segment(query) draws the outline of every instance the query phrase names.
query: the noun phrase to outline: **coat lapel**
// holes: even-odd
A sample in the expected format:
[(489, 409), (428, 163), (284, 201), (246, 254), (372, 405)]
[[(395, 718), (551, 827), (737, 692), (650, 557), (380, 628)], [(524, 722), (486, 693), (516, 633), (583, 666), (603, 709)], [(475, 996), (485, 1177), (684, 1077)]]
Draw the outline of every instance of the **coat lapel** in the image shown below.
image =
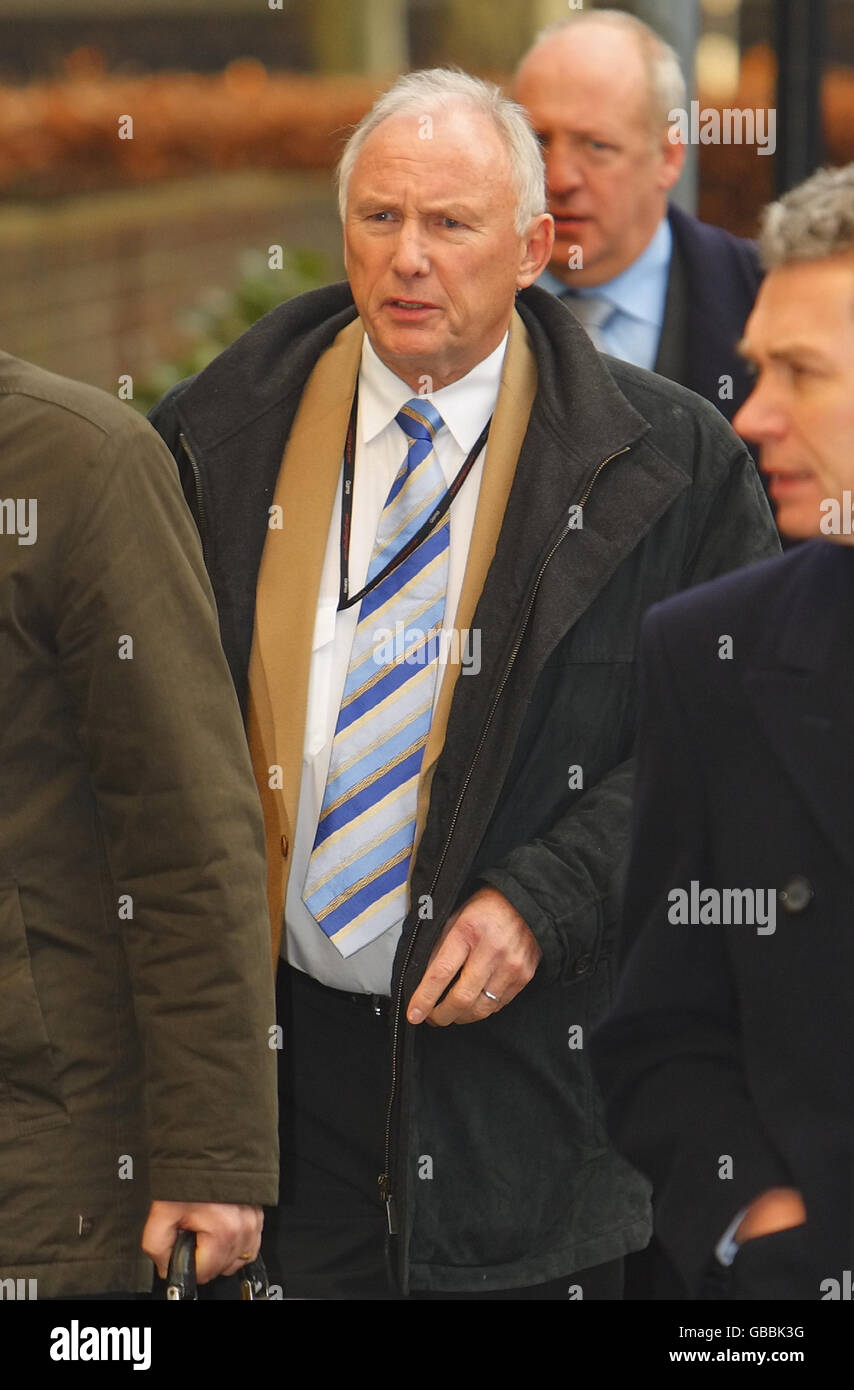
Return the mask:
[(851, 770), (854, 765), (854, 650), (850, 639), (854, 623), (854, 551), (828, 542), (815, 542), (808, 575), (802, 574), (790, 605), (787, 626), (775, 650), (765, 649), (756, 668), (745, 676), (744, 687), (764, 735), (798, 787), (816, 821), (849, 868), (854, 872), (854, 835), (851, 823)]
[[(461, 653), (464, 649), (465, 634), (469, 629), (494, 554), (537, 386), (536, 364), (525, 327), (515, 312), (510, 324), (510, 333), (497, 402), (488, 442), (470, 547), (454, 625), (457, 636), (453, 650)], [(443, 746), (456, 681), (460, 671), (460, 663), (449, 661), (445, 668), (442, 685), (425, 749), (419, 786), (415, 836), (412, 864), (426, 819), (434, 770)]]
[(268, 858), (268, 889), (274, 957), (277, 958), (300, 787), (308, 688), (316, 604), (363, 336), (362, 322), (356, 320), (339, 333), (330, 349), (320, 358), (309, 379), (286, 446), (275, 489), (272, 512), (258, 577), (254, 634), (249, 669), (248, 734), (265, 817)]
[(674, 237), (668, 277), (664, 315), (654, 368), (655, 372), (682, 384), (687, 384), (686, 340), (687, 336), (687, 311), (689, 290), (682, 253), (678, 243)]
[[(281, 520), (281, 529), (269, 529), (259, 570), (254, 635), (250, 660), (247, 729), (255, 774), (264, 811), (268, 870), (268, 892), (274, 960), (278, 955), (299, 794), (315, 609), (352, 394), (359, 363), (363, 331), (358, 320), (340, 332), (332, 348), (320, 359), (308, 382), (285, 452), (275, 489), (272, 520)], [(484, 468), (471, 544), (455, 622), (458, 635), (468, 630), (494, 553), (537, 385), (536, 364), (524, 325), (514, 313), (490, 441)], [(416, 846), (426, 818), (433, 773), (443, 745), (459, 664), (448, 662), (425, 753), (418, 796)], [(287, 602), (288, 595), (299, 594), (299, 603)]]
[[(352, 394), (359, 363), (363, 331), (358, 320), (342, 331), (311, 375), (287, 445), (275, 489), (273, 520), (281, 519), (281, 529), (269, 529), (259, 571), (254, 634), (249, 668), (248, 737), (265, 820), (268, 870), (268, 891), (274, 959), (278, 956), (290, 858), (298, 807), (315, 608)], [(472, 540), (455, 622), (460, 652), (463, 633), (469, 628), (494, 553), (537, 385), (536, 365), (524, 325), (514, 313), (490, 442), (484, 467)], [(442, 748), (459, 664), (448, 662), (425, 753), (418, 797), (416, 845), (426, 818), (433, 772)], [(288, 603), (282, 596), (299, 593), (300, 603)]]

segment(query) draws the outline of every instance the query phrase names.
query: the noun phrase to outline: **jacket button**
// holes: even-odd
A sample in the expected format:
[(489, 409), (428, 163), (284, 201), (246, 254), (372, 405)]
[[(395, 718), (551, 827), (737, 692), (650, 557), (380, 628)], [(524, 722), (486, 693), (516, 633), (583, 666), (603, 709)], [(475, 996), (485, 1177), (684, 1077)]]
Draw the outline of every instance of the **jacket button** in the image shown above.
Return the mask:
[(801, 913), (808, 907), (814, 896), (814, 890), (808, 879), (801, 875), (795, 875), (783, 888), (778, 891), (778, 898), (783, 910), (791, 914)]
[(592, 963), (592, 955), (586, 954), (577, 958), (573, 967), (573, 974), (576, 976), (581, 976), (588, 972)]
[(283, 858), (287, 858), (289, 851), (289, 842), (288, 837), (283, 835), (281, 838), (281, 849)]

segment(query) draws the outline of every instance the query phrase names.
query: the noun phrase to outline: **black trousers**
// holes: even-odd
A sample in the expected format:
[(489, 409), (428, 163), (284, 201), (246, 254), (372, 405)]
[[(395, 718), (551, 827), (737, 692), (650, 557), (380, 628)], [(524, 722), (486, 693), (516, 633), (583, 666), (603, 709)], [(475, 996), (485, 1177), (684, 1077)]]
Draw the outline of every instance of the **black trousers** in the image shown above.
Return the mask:
[[(262, 1251), (271, 1282), (281, 1284), (285, 1298), (389, 1300), (402, 1297), (390, 1286), (385, 1256), (386, 1217), (377, 1182), (384, 1165), (383, 1150), (389, 1080), (387, 1003), (328, 989), (282, 963), (278, 972), (277, 1003), (284, 1041), (279, 1057), (281, 1176), (279, 1207), (267, 1210)], [(584, 1300), (622, 1298), (622, 1260), (617, 1260), (537, 1286), (489, 1293), (412, 1293), (411, 1299), (567, 1299), (570, 1285), (582, 1285)]]

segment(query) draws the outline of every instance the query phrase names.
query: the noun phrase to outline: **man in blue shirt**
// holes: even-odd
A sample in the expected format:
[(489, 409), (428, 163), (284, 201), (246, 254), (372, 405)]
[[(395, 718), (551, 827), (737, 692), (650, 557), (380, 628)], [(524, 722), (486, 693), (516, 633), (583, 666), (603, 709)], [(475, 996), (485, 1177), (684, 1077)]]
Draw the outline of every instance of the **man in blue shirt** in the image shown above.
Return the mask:
[(686, 90), (676, 53), (643, 23), (620, 11), (599, 10), (578, 15), (544, 31), (519, 65), (514, 94), (527, 110), (542, 144), (546, 164), (549, 206), (557, 233), (550, 265), (537, 283), (566, 300), (600, 350), (678, 381), (708, 398), (730, 420), (751, 389), (749, 378), (735, 351), (762, 277), (754, 245), (668, 206), (668, 193), (680, 177), (685, 147), (671, 140), (669, 112), (685, 107)]

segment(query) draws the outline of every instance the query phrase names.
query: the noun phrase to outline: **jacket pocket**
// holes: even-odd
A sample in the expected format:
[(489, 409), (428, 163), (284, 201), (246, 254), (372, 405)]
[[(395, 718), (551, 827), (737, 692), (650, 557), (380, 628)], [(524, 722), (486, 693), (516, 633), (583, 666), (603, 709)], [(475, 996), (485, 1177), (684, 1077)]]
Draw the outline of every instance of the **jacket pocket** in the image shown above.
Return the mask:
[(26, 1135), (66, 1125), (71, 1121), (61, 1093), (50, 1043), (33, 978), (25, 928), (16, 883), (0, 880), (0, 1136)]

